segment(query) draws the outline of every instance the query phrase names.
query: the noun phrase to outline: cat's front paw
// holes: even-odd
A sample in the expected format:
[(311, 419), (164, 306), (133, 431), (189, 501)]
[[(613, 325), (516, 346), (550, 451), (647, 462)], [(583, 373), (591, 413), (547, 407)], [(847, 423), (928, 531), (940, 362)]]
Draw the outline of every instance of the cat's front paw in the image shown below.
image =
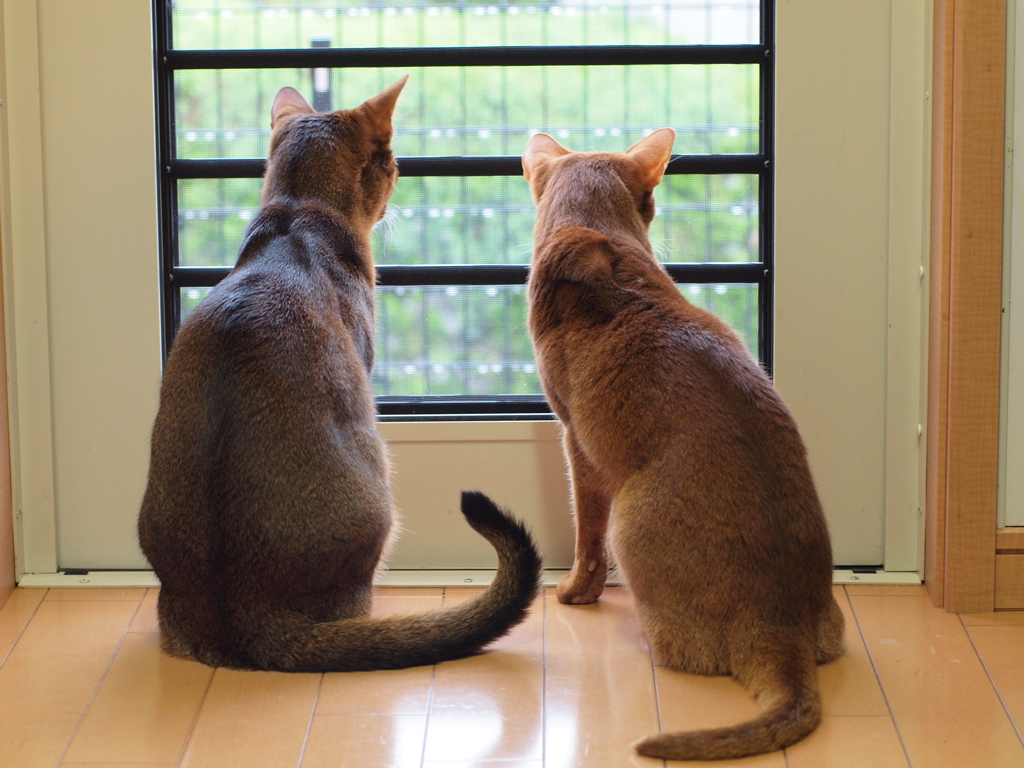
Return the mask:
[(577, 562), (572, 571), (561, 579), (556, 591), (558, 600), (564, 604), (580, 605), (593, 603), (597, 600), (603, 591), (607, 574), (607, 562), (592, 560), (582, 566)]

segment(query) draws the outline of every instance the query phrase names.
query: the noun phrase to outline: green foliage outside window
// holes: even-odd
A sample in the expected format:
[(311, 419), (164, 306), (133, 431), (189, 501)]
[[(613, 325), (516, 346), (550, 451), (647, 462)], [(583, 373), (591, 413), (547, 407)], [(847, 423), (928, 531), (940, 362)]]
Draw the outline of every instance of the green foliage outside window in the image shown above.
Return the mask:
[[(758, 152), (759, 85), (756, 65), (636, 65), (387, 69), (336, 69), (316, 75), (329, 84), (331, 108), (353, 107), (407, 73), (411, 75), (396, 112), (396, 156), (517, 156), (533, 132), (548, 131), (571, 149), (622, 151), (659, 126), (677, 129), (677, 154), (752, 154)], [(752, 1), (644, 3), (454, 3), (254, 2), (250, 0), (180, 0), (173, 5), (173, 36), (176, 49), (307, 48), (315, 44), (337, 47), (393, 47), (485, 45), (674, 44), (757, 41), (758, 4)], [(379, 395), (456, 394), (528, 394), (540, 391), (525, 325), (523, 286), (387, 286), (378, 290), (378, 339), (374, 386)], [(374, 251), (379, 264), (529, 264), (535, 210), (522, 177), (402, 177), (392, 198), (388, 218), (375, 233)], [(293, 85), (313, 101), (313, 70), (183, 70), (175, 73), (176, 153), (182, 159), (266, 157), (270, 105), (279, 87)], [(758, 178), (744, 175), (668, 175), (656, 194), (659, 209), (650, 234), (660, 260), (673, 263), (758, 262)], [(259, 205), (259, 179), (193, 179), (178, 181), (179, 263), (184, 266), (232, 266), (246, 226)], [(748, 285), (679, 286), (690, 300), (721, 315), (756, 350), (758, 289)], [(181, 289), (183, 318), (208, 289)], [(710, 24), (724, 12), (734, 13), (733, 24)], [(706, 21), (699, 30), (687, 27), (687, 18)]]

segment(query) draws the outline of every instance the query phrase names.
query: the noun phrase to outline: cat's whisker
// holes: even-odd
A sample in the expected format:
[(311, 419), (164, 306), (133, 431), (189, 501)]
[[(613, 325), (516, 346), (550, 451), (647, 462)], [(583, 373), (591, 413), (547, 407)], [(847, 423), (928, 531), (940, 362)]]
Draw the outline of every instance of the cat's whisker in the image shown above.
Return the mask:
[(386, 239), (394, 235), (398, 225), (398, 219), (400, 218), (399, 207), (392, 205), (388, 205), (385, 210), (384, 216), (378, 221), (374, 228), (378, 231), (381, 236)]
[(659, 261), (665, 262), (670, 260), (672, 254), (672, 250), (665, 242), (653, 239), (650, 240), (650, 241), (655, 254)]
[(521, 244), (512, 246), (511, 251), (514, 256), (517, 257), (527, 254), (532, 254), (533, 246), (532, 242), (525, 244)]

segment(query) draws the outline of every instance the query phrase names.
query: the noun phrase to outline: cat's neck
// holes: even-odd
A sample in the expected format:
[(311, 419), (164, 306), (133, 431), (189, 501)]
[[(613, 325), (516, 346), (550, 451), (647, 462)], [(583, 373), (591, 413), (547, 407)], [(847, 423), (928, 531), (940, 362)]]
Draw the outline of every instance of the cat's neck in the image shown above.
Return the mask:
[[(313, 200), (300, 201), (288, 198), (276, 198), (261, 206), (249, 227), (238, 260), (238, 267), (260, 253), (262, 244), (272, 237), (294, 236), (302, 240), (312, 237), (325, 247), (339, 267), (356, 268), (373, 285), (375, 273), (370, 237), (372, 229), (361, 222), (353, 224), (340, 212), (330, 205)], [(321, 248), (310, 248), (310, 255), (321, 252)], [(333, 272), (332, 263), (326, 263), (329, 272)]]
[(339, 192), (322, 194), (311, 189), (291, 190), (275, 182), (266, 181), (261, 195), (260, 209), (272, 206), (278, 206), (293, 210), (304, 209), (318, 209), (328, 212), (346, 229), (354, 234), (362, 233), (368, 241), (375, 222), (367, 219), (356, 196), (348, 192)]
[(566, 207), (559, 210), (549, 210), (539, 211), (535, 227), (535, 242), (539, 243), (548, 242), (558, 231), (571, 227), (583, 227), (597, 231), (604, 235), (614, 244), (654, 254), (647, 233), (647, 227), (638, 217), (632, 220), (623, 221), (622, 217), (610, 215), (611, 212), (597, 208), (583, 209)]

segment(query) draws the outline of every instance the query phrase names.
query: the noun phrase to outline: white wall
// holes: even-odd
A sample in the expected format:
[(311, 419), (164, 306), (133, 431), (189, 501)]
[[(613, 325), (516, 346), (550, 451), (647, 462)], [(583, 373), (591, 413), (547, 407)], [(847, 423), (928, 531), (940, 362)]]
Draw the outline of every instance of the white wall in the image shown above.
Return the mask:
[(56, 525), (56, 562), (69, 551), (83, 552), (71, 560), (97, 558), (102, 551), (118, 551), (108, 565), (121, 568), (139, 565), (131, 522), (143, 488), (149, 428), (154, 413), (160, 372), (153, 104), (149, 3), (98, 0), (80, 4), (50, 0), (42, 2), (5, 2), (7, 114), (10, 127), (11, 243), (5, 266), (13, 278), (8, 311), (13, 311), (21, 467), (21, 498), (26, 565), (32, 570), (56, 565), (50, 530)]
[[(148, 434), (155, 411), (159, 372), (158, 280), (149, 3), (6, 0), (3, 4), (5, 28), (4, 183), (10, 202), (3, 211), (9, 347), (11, 351), (13, 437), (17, 456), (15, 496), (23, 514), (18, 533), (23, 571), (46, 572), (65, 565), (130, 569), (144, 563), (135, 546), (134, 521), (145, 480)], [(776, 381), (805, 434), (840, 563), (885, 563), (890, 569), (915, 570), (919, 479), (921, 255), (925, 252), (922, 223), (928, 11), (926, 0), (792, 0), (778, 4), (778, 93)], [(396, 494), (408, 522), (394, 564), (437, 566), (444, 551), (471, 564), (482, 556), (472, 539), (463, 555), (445, 547), (464, 535), (437, 520), (455, 507), (454, 490), (474, 484), (534, 522), (555, 566), (567, 564), (569, 527), (563, 470), (552, 425), (535, 426), (536, 436), (523, 439), (523, 425), (448, 426), (386, 425), (397, 458)]]
[(863, 0), (855, 3), (814, 0), (790, 0), (777, 4), (778, 75), (777, 94), (776, 385), (793, 410), (809, 450), (812, 467), (829, 521), (837, 563), (884, 563), (887, 570), (917, 570), (921, 561), (919, 508), (923, 493), (923, 357), (926, 284), (921, 278), (927, 252), (926, 212), (929, 115), (931, 3), (924, 0)]

